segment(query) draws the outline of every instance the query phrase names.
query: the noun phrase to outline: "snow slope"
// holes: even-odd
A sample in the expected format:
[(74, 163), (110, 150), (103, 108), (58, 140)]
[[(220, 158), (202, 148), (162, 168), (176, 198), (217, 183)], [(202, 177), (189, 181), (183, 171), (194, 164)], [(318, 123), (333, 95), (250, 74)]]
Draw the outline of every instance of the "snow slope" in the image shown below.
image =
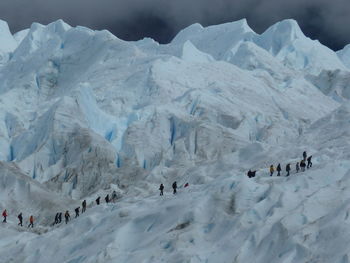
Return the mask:
[[(0, 177), (2, 183), (0, 209), (7, 208), (10, 212), (9, 223), (1, 226), (0, 254), (5, 262), (161, 262), (348, 262), (347, 240), (349, 151), (348, 138), (349, 123), (350, 71), (345, 65), (343, 53), (336, 53), (319, 43), (305, 37), (295, 21), (287, 20), (277, 23), (260, 35), (255, 33), (244, 20), (204, 28), (197, 23), (183, 30), (166, 46), (149, 39), (133, 42), (122, 41), (107, 31), (95, 31), (82, 27), (72, 27), (59, 20), (46, 26), (35, 23), (30, 28), (11, 36), (6, 23), (1, 22), (0, 51), (4, 58), (0, 64)], [(290, 162), (293, 168), (305, 149), (314, 156), (314, 167), (301, 175), (277, 178), (268, 176), (268, 165), (281, 162), (283, 168)], [(89, 204), (88, 212), (66, 225), (51, 227), (54, 214), (59, 211), (72, 210), (86, 197)], [(16, 227), (16, 215), (21, 210), (26, 216), (32, 213), (39, 221), (34, 231)], [(114, 189), (118, 192), (118, 203), (98, 206), (93, 205), (96, 196), (103, 197)], [(169, 187), (175, 179), (181, 187), (186, 182), (190, 182), (190, 188), (180, 188), (177, 196), (171, 196)], [(258, 169), (257, 177), (249, 180), (245, 175), (248, 169)], [(161, 181), (166, 187), (166, 195), (160, 199), (157, 189)], [(326, 243), (334, 239), (334, 246)]]
[[(289, 178), (273, 178), (263, 177), (255, 180), (239, 177), (228, 171), (220, 170), (222, 176), (220, 180), (204, 185), (193, 186), (180, 192), (175, 198), (169, 193), (162, 198), (155, 195), (136, 202), (127, 199), (115, 204), (91, 208), (88, 212), (67, 225), (55, 229), (43, 235), (35, 237), (30, 234), (22, 234), (20, 241), (14, 230), (3, 230), (7, 244), (1, 254), (5, 262), (44, 262), (48, 259), (53, 262), (211, 262), (348, 262), (348, 231), (349, 171), (350, 165), (349, 161), (339, 161), (325, 166), (315, 163), (316, 168), (301, 175), (293, 175)], [(333, 172), (333, 176), (329, 176), (329, 172)], [(329, 239), (334, 244), (330, 246)]]

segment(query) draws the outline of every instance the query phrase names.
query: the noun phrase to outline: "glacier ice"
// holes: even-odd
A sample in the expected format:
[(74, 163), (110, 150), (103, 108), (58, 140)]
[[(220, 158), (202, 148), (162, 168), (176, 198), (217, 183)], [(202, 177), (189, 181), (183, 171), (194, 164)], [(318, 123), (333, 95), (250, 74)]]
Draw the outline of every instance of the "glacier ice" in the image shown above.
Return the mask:
[[(46, 26), (35, 22), (30, 28), (12, 36), (5, 21), (0, 21), (0, 206), (10, 211), (9, 224), (2, 224), (0, 250), (4, 262), (46, 262), (49, 257), (52, 262), (327, 262), (347, 262), (349, 256), (347, 248), (349, 183), (349, 86), (350, 72), (347, 66), (347, 48), (336, 53), (319, 43), (306, 37), (294, 20), (285, 20), (277, 23), (260, 35), (254, 32), (244, 20), (208, 27), (195, 24), (184, 29), (168, 44), (162, 45), (150, 39), (127, 43), (106, 31), (96, 31), (82, 27), (72, 27), (60, 20)], [(279, 162), (296, 164), (305, 149), (314, 156), (314, 167), (301, 175), (277, 178), (268, 176), (268, 166)], [(88, 200), (88, 212), (65, 226), (51, 226), (55, 212), (78, 207), (83, 199)], [(34, 212), (38, 225), (33, 231), (17, 227), (15, 214), (22, 210), (26, 218)], [(118, 192), (118, 202), (96, 206), (94, 201), (97, 196), (103, 197), (113, 190)], [(171, 196), (170, 185), (175, 179), (180, 187), (178, 196)], [(256, 179), (250, 180), (244, 175), (249, 168), (258, 170)], [(164, 199), (160, 199), (157, 190), (161, 182), (166, 186)], [(181, 187), (188, 181), (190, 188)], [(335, 245), (329, 245), (328, 240), (334, 240)]]

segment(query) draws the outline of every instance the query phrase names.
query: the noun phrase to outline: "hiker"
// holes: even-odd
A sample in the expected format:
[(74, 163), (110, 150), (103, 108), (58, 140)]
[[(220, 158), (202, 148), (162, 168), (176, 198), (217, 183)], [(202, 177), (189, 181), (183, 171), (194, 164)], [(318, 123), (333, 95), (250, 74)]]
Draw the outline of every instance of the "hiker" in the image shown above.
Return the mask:
[(82, 203), (82, 212), (83, 214), (86, 210), (86, 201), (85, 199)]
[(300, 163), (301, 171), (304, 172), (305, 170), (306, 164), (304, 160), (301, 160)]
[(307, 169), (311, 168), (312, 166), (312, 160), (311, 162), (312, 156), (309, 156), (307, 159)]
[(115, 190), (112, 192), (112, 197), (111, 198), (112, 202), (115, 202), (117, 199), (117, 194)]
[(34, 225), (34, 217), (31, 215), (29, 219), (30, 225), (29, 223), (28, 228), (31, 226), (33, 229)]
[(97, 205), (101, 204), (100, 203), (100, 195), (96, 200)]
[(80, 207), (77, 207), (75, 210), (76, 216), (75, 214), (75, 218), (79, 217), (79, 211)]
[(59, 219), (58, 221), (59, 213), (56, 213), (55, 218), (53, 225), (58, 224), (58, 223)]
[(296, 173), (298, 173), (300, 169), (299, 162), (297, 162), (296, 165)]
[(270, 165), (270, 176), (272, 176), (274, 172), (274, 166), (272, 165)]
[(160, 196), (163, 196), (164, 185), (162, 184), (161, 183), (159, 188), (160, 192)]
[(6, 223), (7, 222), (6, 219), (8, 215), (7, 212), (7, 210), (5, 209), (2, 214), (3, 218), (4, 216), (3, 223)]
[(307, 155), (306, 151), (304, 151), (303, 154), (303, 159), (305, 163), (307, 156)]
[(23, 223), (22, 225), (23, 221), (23, 217), (21, 212), (18, 216), (19, 221), (18, 225), (23, 226)]
[(58, 217), (58, 223), (61, 223), (62, 221), (62, 214), (63, 213), (59, 212)]
[(282, 169), (281, 168), (280, 164), (278, 164), (277, 169), (276, 169), (278, 173), (277, 172), (277, 176), (280, 176), (280, 173)]
[(176, 194), (177, 190), (176, 192), (177, 188), (177, 185), (176, 180), (172, 185), (173, 190), (173, 194)]
[(67, 212), (66, 210), (64, 217), (65, 215), (65, 223), (67, 224), (69, 222), (70, 216), (68, 209)]
[(110, 199), (109, 198), (109, 194), (107, 194), (105, 198), (106, 203), (109, 203)]
[(285, 176), (289, 176), (290, 175), (290, 171), (291, 169), (290, 164), (288, 164), (286, 165), (286, 169), (287, 175)]
[(255, 177), (255, 175), (256, 171), (253, 171), (249, 170), (247, 174), (248, 177), (250, 178)]

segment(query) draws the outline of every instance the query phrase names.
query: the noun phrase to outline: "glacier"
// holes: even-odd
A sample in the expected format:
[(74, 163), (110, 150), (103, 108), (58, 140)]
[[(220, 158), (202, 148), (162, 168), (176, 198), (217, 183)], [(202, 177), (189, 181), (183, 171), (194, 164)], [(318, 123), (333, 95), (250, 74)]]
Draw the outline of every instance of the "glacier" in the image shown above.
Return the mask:
[[(61, 20), (45, 25), (34, 23), (30, 28), (12, 35), (5, 21), (0, 21), (0, 207), (9, 211), (8, 223), (1, 226), (0, 262), (284, 262), (349, 262), (348, 239), (350, 151), (349, 142), (350, 90), (349, 45), (337, 53), (305, 36), (295, 21), (290, 19), (278, 22), (260, 35), (253, 31), (243, 19), (235, 22), (206, 27), (196, 24), (183, 29), (169, 44), (160, 44), (149, 38), (131, 42), (123, 41), (105, 30), (96, 31), (83, 27), (72, 27)], [(88, 202), (87, 212), (65, 225), (52, 226), (55, 213), (67, 210), (73, 211), (85, 198)], [(313, 155), (314, 167), (296, 175), (293, 168), (304, 150)], [(293, 171), (290, 177), (269, 177), (268, 166), (280, 163), (284, 166), (291, 162)], [(16, 215), (22, 211), (26, 221), (32, 213), (36, 219), (34, 230), (18, 227)], [(98, 195), (102, 197), (114, 190), (118, 193), (118, 202), (96, 206), (94, 201)], [(171, 195), (170, 186), (176, 180), (180, 188), (176, 196)], [(161, 182), (165, 184), (165, 197), (158, 197), (158, 187)], [(255, 179), (246, 178), (248, 169), (258, 170)]]

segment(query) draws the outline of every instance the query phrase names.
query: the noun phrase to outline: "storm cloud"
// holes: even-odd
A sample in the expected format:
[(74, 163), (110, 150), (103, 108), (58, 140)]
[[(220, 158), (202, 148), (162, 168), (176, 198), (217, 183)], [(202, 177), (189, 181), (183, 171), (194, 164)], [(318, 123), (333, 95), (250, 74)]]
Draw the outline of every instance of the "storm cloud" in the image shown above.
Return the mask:
[(86, 26), (93, 29), (107, 29), (120, 38), (127, 40), (137, 40), (147, 36), (153, 38), (162, 43), (169, 42), (179, 30), (193, 23), (199, 22), (204, 26), (237, 20), (246, 17), (249, 25), (259, 34), (271, 25), (283, 19), (290, 18), (296, 19), (306, 35), (314, 39), (318, 39), (324, 44), (335, 50), (339, 49), (350, 42), (350, 4), (349, 0), (229, 0), (0, 0), (0, 19), (7, 21), (12, 31), (15, 32), (28, 27), (34, 22), (46, 24), (58, 19), (62, 19), (73, 26), (78, 25)]

